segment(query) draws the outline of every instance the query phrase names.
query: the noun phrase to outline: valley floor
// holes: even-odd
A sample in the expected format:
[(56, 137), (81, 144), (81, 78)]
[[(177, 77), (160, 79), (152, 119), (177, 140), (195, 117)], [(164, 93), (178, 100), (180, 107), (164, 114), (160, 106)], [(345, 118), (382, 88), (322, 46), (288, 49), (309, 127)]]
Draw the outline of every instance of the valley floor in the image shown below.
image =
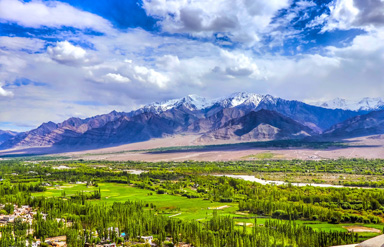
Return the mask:
[(345, 140), (334, 145), (330, 142), (323, 145), (297, 142), (294, 146), (281, 147), (278, 140), (271, 144), (254, 142), (237, 143), (233, 141), (223, 141), (205, 142), (203, 143), (198, 141), (199, 136), (189, 136), (175, 136), (158, 139), (154, 139), (149, 141), (98, 149), (75, 151), (71, 151), (50, 147), (20, 149), (4, 150), (0, 151), (0, 158), (9, 157), (41, 155), (48, 155), (56, 157), (64, 157), (68, 159), (100, 160), (123, 161), (129, 160), (154, 162), (165, 161), (185, 161), (189, 160), (202, 161), (220, 161), (243, 160), (278, 159), (283, 160), (299, 159), (302, 160), (319, 160), (324, 159), (351, 158), (384, 159), (384, 135), (364, 137)]
[[(277, 147), (255, 147), (251, 144), (247, 145), (237, 145), (233, 144), (219, 146), (225, 142), (210, 143), (211, 147), (205, 143), (196, 143), (193, 136), (184, 137), (177, 136), (143, 142), (96, 150), (66, 153), (62, 155), (74, 158), (80, 158), (88, 160), (104, 160), (125, 161), (129, 160), (157, 162), (160, 161), (184, 161), (188, 160), (205, 161), (223, 161), (253, 159), (263, 159), (267, 158), (274, 159), (296, 159), (309, 160), (347, 158), (366, 158), (370, 159), (379, 158), (384, 159), (384, 138), (374, 137), (370, 137), (358, 138), (347, 140), (347, 146), (322, 148), (298, 147), (279, 148)], [(168, 150), (162, 147), (176, 147)], [(184, 148), (177, 149), (177, 147), (188, 147)], [(205, 145), (203, 148), (197, 145)]]

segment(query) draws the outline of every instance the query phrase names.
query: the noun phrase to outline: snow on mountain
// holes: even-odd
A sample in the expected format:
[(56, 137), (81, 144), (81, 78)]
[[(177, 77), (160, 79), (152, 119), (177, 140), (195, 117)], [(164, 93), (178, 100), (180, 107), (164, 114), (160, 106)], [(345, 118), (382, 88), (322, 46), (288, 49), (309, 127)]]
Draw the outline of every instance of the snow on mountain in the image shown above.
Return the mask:
[(244, 104), (248, 104), (246, 105), (252, 104), (256, 107), (266, 96), (253, 93), (239, 92), (237, 93), (232, 94), (229, 96), (224, 98), (220, 98), (214, 101), (217, 103), (226, 108), (231, 107), (235, 107)]
[(361, 106), (360, 110), (377, 110), (384, 109), (384, 100), (381, 98), (371, 98), (365, 97), (367, 98), (364, 98), (360, 101), (358, 103), (359, 106)]
[(190, 110), (200, 110), (205, 109), (217, 104), (225, 108), (229, 108), (236, 107), (242, 105), (252, 105), (255, 107), (257, 107), (261, 101), (275, 99), (269, 95), (262, 95), (251, 93), (240, 92), (232, 94), (227, 97), (218, 98), (214, 99), (209, 99), (196, 95), (189, 95), (182, 98), (153, 103), (148, 105), (144, 106), (140, 112), (153, 112), (158, 113), (162, 112), (178, 107), (182, 105)]
[(333, 109), (347, 109), (348, 107), (346, 100), (341, 98), (336, 98), (334, 99), (329, 101), (323, 102), (318, 102), (314, 104), (314, 105), (326, 108)]
[(341, 109), (345, 110), (362, 111), (371, 111), (384, 109), (384, 100), (381, 98), (372, 98), (366, 97), (364, 98), (356, 101), (352, 100), (348, 100), (340, 98), (338, 98), (328, 101), (315, 103), (314, 105), (330, 109)]
[[(280, 99), (269, 95), (263, 95), (254, 93), (238, 92), (225, 97), (213, 99), (209, 99), (196, 95), (189, 95), (183, 98), (153, 103), (145, 106), (138, 111), (143, 112), (150, 112), (159, 113), (178, 107), (182, 105), (192, 111), (205, 109), (217, 104), (225, 108), (231, 108), (241, 106), (243, 105), (257, 107), (261, 102), (274, 104)], [(314, 103), (312, 105), (330, 109), (337, 109), (357, 111), (365, 111), (384, 110), (384, 99), (380, 98), (369, 98), (367, 97), (356, 101), (352, 100), (348, 100), (340, 98), (336, 98), (332, 100)]]
[(183, 105), (190, 110), (200, 110), (208, 107), (213, 105), (215, 103), (211, 100), (197, 95), (188, 95), (188, 96), (178, 99), (174, 99), (161, 102), (157, 102), (144, 106), (143, 109), (145, 111), (151, 111), (157, 113), (166, 111), (180, 106)]

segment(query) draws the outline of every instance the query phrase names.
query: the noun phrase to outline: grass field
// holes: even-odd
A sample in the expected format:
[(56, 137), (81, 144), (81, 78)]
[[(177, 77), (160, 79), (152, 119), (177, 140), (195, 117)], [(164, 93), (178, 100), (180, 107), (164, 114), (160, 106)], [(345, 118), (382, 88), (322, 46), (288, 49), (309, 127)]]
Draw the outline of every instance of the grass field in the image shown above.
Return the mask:
[[(175, 217), (183, 219), (202, 219), (211, 217), (213, 210), (207, 208), (212, 207), (218, 207), (226, 205), (231, 206), (222, 210), (219, 210), (219, 214), (228, 214), (236, 212), (238, 209), (237, 203), (226, 203), (212, 202), (198, 198), (193, 199), (189, 199), (185, 197), (164, 194), (160, 195), (153, 191), (138, 188), (122, 184), (118, 184), (110, 183), (106, 184), (100, 183), (99, 187), (101, 191), (102, 199), (94, 202), (101, 203), (125, 202), (129, 200), (134, 201), (141, 201), (147, 203), (152, 203), (165, 214), (170, 215), (181, 214)], [(65, 184), (64, 186), (58, 187), (51, 187), (45, 192), (34, 194), (49, 197), (60, 197), (64, 190), (67, 196), (74, 195), (78, 192), (84, 191), (85, 192), (91, 192), (99, 188), (93, 187), (88, 188), (83, 184), (78, 185), (70, 184)]]
[[(74, 195), (79, 192), (92, 192), (100, 188), (102, 197), (101, 200), (94, 200), (93, 203), (104, 203), (111, 204), (115, 202), (124, 202), (129, 200), (134, 201), (141, 201), (145, 203), (151, 203), (155, 205), (160, 212), (166, 215), (182, 219), (195, 220), (205, 220), (212, 217), (213, 211), (211, 208), (221, 207), (226, 205), (230, 206), (217, 211), (219, 215), (228, 215), (234, 217), (238, 217), (233, 221), (237, 222), (254, 223), (254, 219), (245, 219), (256, 215), (247, 215), (236, 213), (238, 209), (237, 203), (226, 203), (212, 202), (208, 200), (204, 200), (199, 198), (191, 199), (179, 196), (163, 194), (158, 194), (149, 190), (137, 188), (126, 184), (104, 183), (100, 183), (98, 188), (94, 187), (87, 188), (85, 184), (65, 184), (59, 187), (49, 187), (47, 192), (35, 193), (36, 196), (57, 197), (61, 197), (64, 190), (67, 196)], [(296, 224), (304, 224), (318, 230), (329, 231), (348, 231), (342, 226), (358, 225), (383, 230), (384, 224), (379, 224), (375, 225), (371, 224), (332, 224), (315, 221), (305, 221), (297, 220)], [(359, 233), (361, 239), (369, 238), (378, 235), (377, 233)], [(264, 225), (268, 218), (257, 218), (257, 225)], [(244, 219), (238, 219), (242, 217)]]

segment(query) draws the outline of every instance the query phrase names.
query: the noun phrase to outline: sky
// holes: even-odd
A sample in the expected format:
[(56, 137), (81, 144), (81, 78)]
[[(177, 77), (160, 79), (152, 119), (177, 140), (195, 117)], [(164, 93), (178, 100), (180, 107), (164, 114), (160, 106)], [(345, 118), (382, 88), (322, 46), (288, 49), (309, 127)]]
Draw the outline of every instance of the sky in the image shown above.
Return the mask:
[(0, 128), (21, 131), (28, 130), (48, 121), (60, 122), (70, 117), (86, 117), (107, 113), (113, 110), (128, 112), (148, 103), (182, 97), (192, 94), (213, 98), (225, 96), (235, 92), (250, 92), (309, 102), (337, 98), (356, 99), (364, 97), (384, 97), (384, 0), (121, 0), (67, 0), (57, 1), (35, 0), (0, 0)]

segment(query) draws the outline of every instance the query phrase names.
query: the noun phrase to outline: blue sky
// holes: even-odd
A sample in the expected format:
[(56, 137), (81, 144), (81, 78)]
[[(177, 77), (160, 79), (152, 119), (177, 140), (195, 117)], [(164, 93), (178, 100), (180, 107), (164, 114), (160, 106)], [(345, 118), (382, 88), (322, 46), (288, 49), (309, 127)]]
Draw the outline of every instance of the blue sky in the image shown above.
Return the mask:
[(384, 97), (384, 72), (382, 68), (384, 61), (384, 2), (380, 0), (220, 0), (100, 0), (96, 1), (80, 0), (53, 1), (35, 0), (0, 0), (0, 129), (26, 130), (47, 121), (60, 121), (73, 116), (82, 118), (115, 110), (128, 111), (148, 103), (195, 94), (207, 97), (220, 97), (239, 91), (266, 93), (288, 99), (296, 99), (308, 102), (326, 100), (338, 97), (350, 99), (365, 97)]

